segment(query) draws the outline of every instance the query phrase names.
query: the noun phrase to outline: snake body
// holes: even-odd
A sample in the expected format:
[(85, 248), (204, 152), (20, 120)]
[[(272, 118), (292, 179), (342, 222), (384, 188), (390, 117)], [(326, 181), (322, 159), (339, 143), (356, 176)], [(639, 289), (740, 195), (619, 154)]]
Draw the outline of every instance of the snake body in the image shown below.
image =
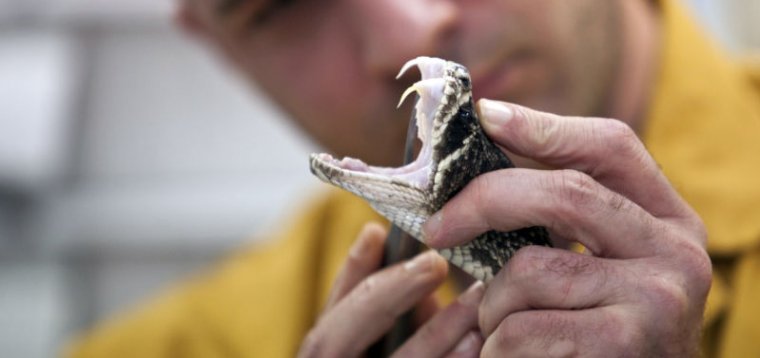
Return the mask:
[[(435, 58), (420, 57), (406, 63), (398, 77), (416, 64), (422, 75), (422, 80), (416, 83), (405, 92), (401, 101), (414, 91), (420, 96), (416, 106), (418, 136), (423, 144), (419, 157), (409, 165), (399, 168), (372, 167), (352, 157), (338, 160), (327, 154), (312, 154), (310, 158), (311, 172), (321, 180), (349, 191), (366, 200), (375, 210), (415, 238), (423, 242), (422, 224), (478, 175), (495, 170), (514, 167), (509, 158), (485, 135), (473, 107), (471, 82), (468, 70), (460, 64)], [(488, 231), (464, 245), (439, 250), (440, 255), (477, 279), (488, 282), (522, 246), (534, 244), (549, 246), (548, 232), (542, 227), (535, 226), (508, 232)]]

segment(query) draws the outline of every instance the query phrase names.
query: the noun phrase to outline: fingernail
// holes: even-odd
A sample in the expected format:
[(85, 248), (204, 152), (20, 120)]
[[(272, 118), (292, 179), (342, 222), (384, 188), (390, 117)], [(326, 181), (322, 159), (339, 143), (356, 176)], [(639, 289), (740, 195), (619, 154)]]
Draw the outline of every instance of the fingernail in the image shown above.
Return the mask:
[(420, 254), (410, 261), (407, 261), (404, 265), (404, 269), (413, 273), (422, 273), (428, 271), (432, 268), (432, 264), (434, 259), (433, 255), (437, 254), (433, 251), (427, 251)]
[(423, 230), (423, 234), (422, 241), (427, 244), (430, 240), (435, 238), (437, 234), (441, 227), (443, 219), (440, 211), (433, 215), (424, 223), (422, 228)]
[(478, 347), (477, 346), (479, 339), (477, 336), (478, 333), (473, 332), (469, 332), (457, 345), (454, 349), (454, 353), (466, 353), (475, 351)]
[(483, 125), (493, 127), (501, 127), (513, 118), (514, 113), (512, 109), (503, 103), (489, 100), (483, 99), (479, 103), (479, 111), (483, 120)]
[(463, 294), (459, 296), (458, 301), (462, 304), (468, 306), (475, 306), (479, 305), (484, 293), (485, 289), (483, 282), (477, 281), (468, 288)]

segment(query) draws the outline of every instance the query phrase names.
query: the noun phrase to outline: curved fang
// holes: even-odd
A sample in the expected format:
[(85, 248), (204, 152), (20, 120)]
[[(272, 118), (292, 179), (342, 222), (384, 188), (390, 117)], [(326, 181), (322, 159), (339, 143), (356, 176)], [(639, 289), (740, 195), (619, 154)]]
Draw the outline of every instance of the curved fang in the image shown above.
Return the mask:
[(432, 78), (419, 81), (410, 86), (402, 95), (397, 107), (398, 109), (410, 94), (416, 92), (419, 94), (420, 98), (424, 100), (429, 99), (433, 99), (435, 104), (437, 105), (440, 98), (439, 92), (442, 92), (445, 85), (445, 80), (442, 78)]
[(447, 63), (447, 61), (437, 58), (421, 56), (406, 62), (396, 77), (396, 79), (401, 78), (411, 67), (417, 66), (420, 71), (422, 80), (433, 78), (443, 77)]
[(406, 62), (403, 66), (398, 74), (397, 73), (396, 79), (398, 79), (402, 77), (410, 68), (416, 65), (417, 65), (418, 67), (420, 62), (426, 60), (424, 59), (428, 59), (428, 57), (418, 57), (413, 59)]

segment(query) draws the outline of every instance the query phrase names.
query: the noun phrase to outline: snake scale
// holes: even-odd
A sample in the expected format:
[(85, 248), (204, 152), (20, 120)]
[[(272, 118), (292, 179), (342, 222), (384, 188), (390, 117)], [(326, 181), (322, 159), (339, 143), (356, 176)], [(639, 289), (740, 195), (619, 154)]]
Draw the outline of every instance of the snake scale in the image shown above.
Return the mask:
[[(430, 57), (419, 57), (406, 63), (401, 70), (398, 77), (416, 65), (423, 77), (403, 93), (399, 106), (410, 93), (416, 92), (419, 97), (416, 106), (417, 135), (423, 144), (416, 161), (399, 168), (372, 167), (357, 159), (347, 157), (339, 160), (328, 154), (312, 154), (310, 158), (311, 172), (321, 180), (349, 191), (366, 200), (375, 210), (415, 238), (425, 242), (421, 228), (425, 221), (478, 175), (495, 170), (514, 167), (511, 161), (484, 133), (473, 107), (472, 86), (468, 70), (458, 63)], [(438, 250), (448, 261), (479, 280), (488, 282), (521, 247), (533, 244), (550, 246), (549, 236), (546, 228), (535, 226), (508, 232), (489, 231), (460, 246)]]

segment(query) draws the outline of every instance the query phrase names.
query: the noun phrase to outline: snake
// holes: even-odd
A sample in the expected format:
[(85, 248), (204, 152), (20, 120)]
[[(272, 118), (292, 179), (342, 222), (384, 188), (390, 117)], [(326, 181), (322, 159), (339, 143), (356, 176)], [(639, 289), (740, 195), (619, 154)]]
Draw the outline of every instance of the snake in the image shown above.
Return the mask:
[[(514, 168), (512, 161), (484, 132), (473, 104), (472, 84), (468, 68), (458, 63), (434, 57), (417, 57), (405, 63), (396, 78), (401, 78), (410, 68), (417, 67), (422, 79), (409, 87), (402, 95), (397, 108), (401, 106), (409, 95), (416, 92), (418, 100), (414, 106), (417, 135), (422, 144), (416, 159), (409, 164), (396, 168), (371, 166), (356, 158), (348, 157), (338, 159), (327, 153), (312, 153), (309, 158), (311, 172), (322, 181), (346, 190), (364, 199), (373, 209), (416, 239), (424, 243), (423, 224), (477, 176), (495, 170)], [(543, 226), (531, 226), (512, 231), (488, 231), (459, 246), (438, 249), (438, 253), (451, 263), (478, 280), (488, 283), (520, 248), (530, 245), (551, 246), (548, 231)]]

